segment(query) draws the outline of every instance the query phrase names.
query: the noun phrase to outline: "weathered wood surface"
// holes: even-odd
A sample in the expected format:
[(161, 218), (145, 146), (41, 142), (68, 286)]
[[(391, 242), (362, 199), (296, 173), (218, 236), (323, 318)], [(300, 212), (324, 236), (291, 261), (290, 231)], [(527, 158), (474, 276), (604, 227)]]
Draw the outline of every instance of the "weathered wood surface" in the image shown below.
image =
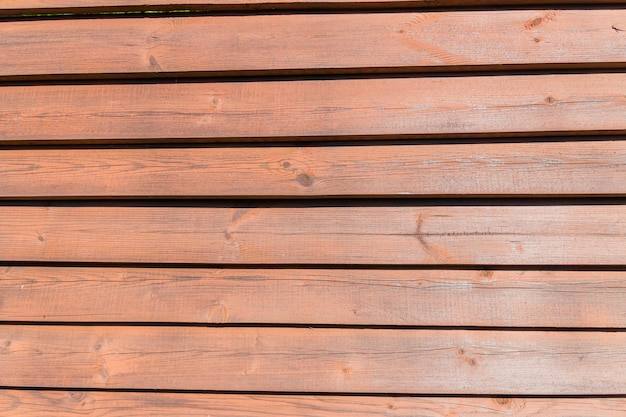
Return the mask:
[[(458, 6), (489, 6), (493, 7), (502, 5), (535, 6), (563, 4), (589, 4), (589, 0), (3, 0), (0, 4), (0, 15), (17, 15), (27, 13), (90, 13), (112, 11), (154, 11), (213, 10), (298, 9), (347, 9), (370, 8), (428, 8)], [(595, 0), (593, 5), (610, 4), (624, 4), (624, 0)]]
[(601, 328), (626, 328), (624, 305), (626, 297), (626, 272), (594, 271), (388, 270), (270, 269), (169, 269), (101, 268), (35, 267), (6, 267), (0, 269), (0, 321), (66, 322), (227, 323), (366, 325), (409, 326), (469, 326)]
[(432, 417), (453, 416), (476, 417), (535, 416), (550, 417), (577, 417), (584, 416), (607, 417), (621, 417), (626, 406), (624, 398), (563, 398), (559, 399), (502, 397), (488, 398), (389, 397), (347, 396), (242, 395), (149, 393), (58, 391), (32, 391), (0, 390), (0, 414), (4, 417), (70, 417), (74, 416), (97, 417), (167, 417), (182, 415), (189, 417), (276, 417), (285, 415), (315, 417)]
[(295, 147), (205, 148), (61, 150), (40, 149), (0, 150), (0, 198), (177, 197), (248, 197), (423, 196), (453, 197), (464, 196), (626, 196), (626, 141), (608, 141), (537, 143), (502, 143), (447, 145)]
[[(0, 198), (36, 201), (2, 201), (0, 218), (0, 416), (313, 416), (493, 417), (542, 415), (547, 417), (622, 416), (626, 403), (626, 204), (596, 196), (626, 197), (626, 74), (610, 71), (626, 69), (626, 0), (582, 2), (574, 0), (162, 0), (4, 0), (0, 14), (69, 13), (52, 19), (28, 15), (0, 22), (0, 82), (0, 166)], [(333, 146), (245, 146), (179, 147), (185, 142), (334, 140)], [(142, 19), (118, 16), (78, 18), (71, 13), (178, 10), (177, 17)], [(269, 201), (115, 201), (129, 199), (255, 198)], [(164, 142), (163, 148), (72, 146)], [(388, 142), (348, 147), (344, 139), (382, 139)], [(505, 200), (530, 196), (587, 198), (582, 200)], [(211, 82), (200, 77), (244, 76), (239, 82)], [(434, 72), (441, 73), (382, 78), (370, 74)], [(42, 199), (93, 199), (108, 201), (43, 203)], [(532, 70), (534, 75), (504, 75), (503, 70)], [(441, 197), (449, 200), (393, 199), (398, 196)], [(179, 10), (230, 11), (203, 16)], [(547, 75), (557, 69), (576, 69), (577, 74)], [(447, 144), (402, 141), (445, 138)], [(359, 74), (359, 79), (333, 79), (334, 74)], [(283, 82), (253, 76), (288, 75)], [(496, 138), (495, 143), (472, 143), (474, 138)], [(554, 142), (529, 140), (536, 136), (554, 136)], [(462, 197), (503, 197), (498, 200), (466, 200)], [(292, 9), (284, 14), (246, 11)], [(343, 197), (315, 202), (301, 197)], [(127, 85), (109, 78), (137, 78)], [(323, 10), (299, 15), (294, 9)], [(68, 147), (31, 147), (71, 143)], [(346, 8), (352, 13), (325, 13)]]
[[(165, 73), (223, 74), (231, 71), (281, 73), (292, 71), (325, 72), (336, 70), (349, 70), (353, 72), (441, 70), (472, 67), (495, 68), (510, 65), (538, 68), (557, 65), (570, 67), (578, 65), (599, 67), (626, 66), (626, 37), (615, 31), (626, 28), (626, 10), (603, 10), (553, 10), (465, 11), (421, 13), (342, 14), (190, 17), (154, 19), (96, 19), (6, 22), (0, 26), (0, 77), (63, 75), (97, 76), (110, 75), (154, 76)], [(52, 44), (40, 39), (55, 39)]]
[(549, 265), (626, 265), (626, 205), (581, 205), (567, 206), (538, 206), (314, 207), (227, 208), (219, 207), (50, 207), (0, 206), (0, 251), (3, 261), (144, 262), (152, 263), (259, 264), (368, 264)]
[(0, 365), (3, 370), (2, 383), (5, 387), (109, 388), (216, 390), (254, 391), (517, 395), (563, 395), (624, 394), (626, 390), (626, 333), (584, 332), (338, 329), (260, 328), (45, 326), (0, 326)]
[(0, 91), (0, 142), (13, 144), (47, 141), (91, 142), (98, 141), (166, 140), (172, 142), (188, 139), (208, 140), (284, 138), (387, 137), (432, 137), (468, 135), (587, 133), (626, 132), (626, 73), (481, 77), (451, 77), (263, 82), (110, 85), (26, 86), (3, 87)]

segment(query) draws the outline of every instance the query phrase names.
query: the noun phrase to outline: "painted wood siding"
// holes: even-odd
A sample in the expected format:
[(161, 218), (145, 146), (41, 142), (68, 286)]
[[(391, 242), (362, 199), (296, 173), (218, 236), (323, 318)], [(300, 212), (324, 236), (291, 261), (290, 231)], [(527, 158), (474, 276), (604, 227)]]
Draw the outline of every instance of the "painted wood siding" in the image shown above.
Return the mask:
[(458, 0), (223, 0), (210, 2), (198, 0), (4, 0), (0, 8), (0, 417), (146, 416), (241, 417), (383, 417), (623, 416), (626, 411), (626, 1)]

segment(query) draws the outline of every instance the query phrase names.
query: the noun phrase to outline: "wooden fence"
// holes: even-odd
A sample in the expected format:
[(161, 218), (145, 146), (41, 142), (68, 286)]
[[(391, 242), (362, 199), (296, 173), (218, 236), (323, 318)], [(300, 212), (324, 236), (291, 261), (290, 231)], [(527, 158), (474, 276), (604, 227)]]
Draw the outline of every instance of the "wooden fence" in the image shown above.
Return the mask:
[(503, 416), (614, 417), (626, 414), (626, 46), (626, 1), (524, 0), (0, 0), (0, 417), (141, 416), (250, 417), (291, 416), (498, 417)]

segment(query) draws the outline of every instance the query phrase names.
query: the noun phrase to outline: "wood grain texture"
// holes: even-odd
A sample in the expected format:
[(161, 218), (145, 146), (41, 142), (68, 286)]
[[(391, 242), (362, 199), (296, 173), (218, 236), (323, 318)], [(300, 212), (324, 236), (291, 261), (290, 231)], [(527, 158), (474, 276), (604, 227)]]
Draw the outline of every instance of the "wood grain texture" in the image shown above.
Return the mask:
[(174, 415), (183, 415), (189, 417), (275, 417), (281, 416), (334, 417), (435, 417), (449, 416), (470, 417), (502, 417), (509, 416), (576, 417), (585, 416), (608, 417), (621, 417), (626, 405), (624, 398), (576, 398), (554, 399), (497, 397), (493, 398), (440, 398), (340, 396), (197, 394), (143, 393), (72, 391), (36, 391), (0, 390), (0, 415), (4, 417), (71, 417), (75, 416), (96, 417), (167, 417)]
[[(374, 70), (393, 71), (409, 71), (477, 66), (499, 68), (503, 65), (522, 65), (536, 68), (555, 65), (582, 65), (603, 66), (626, 65), (626, 37), (619, 34), (614, 27), (626, 27), (626, 10), (517, 10), (508, 11), (354, 14), (231, 16), (149, 19), (65, 20), (9, 22), (0, 25), (0, 77), (63, 75), (153, 75), (167, 73), (223, 74), (229, 72), (263, 72), (348, 70), (366, 72)], [(53, 44), (45, 39), (56, 39)]]
[[(536, 6), (562, 4), (589, 4), (589, 0), (3, 0), (0, 4), (0, 15), (17, 15), (25, 13), (88, 13), (112, 11), (143, 11), (220, 10), (295, 9), (345, 9), (368, 8), (425, 8), (459, 6), (492, 6), (505, 5)], [(624, 0), (595, 0), (592, 4), (624, 4)]]
[(626, 105), (626, 73), (480, 77), (451, 77), (263, 82), (164, 84), (42, 86), (8, 86), (0, 88), (0, 143), (14, 143), (55, 141), (84, 142), (104, 141), (201, 140), (256, 139), (354, 137), (433, 137), (467, 135), (586, 133), (626, 132), (624, 109)]
[(3, 261), (146, 262), (162, 263), (253, 264), (389, 264), (406, 265), (419, 264), (502, 265), (626, 265), (626, 205), (597, 205), (551, 206), (315, 207), (226, 208), (198, 207), (46, 207), (0, 206), (0, 251)]
[(419, 330), (259, 328), (44, 326), (0, 326), (0, 384), (5, 387), (111, 388), (311, 392), (527, 395), (625, 394), (626, 389), (626, 333), (575, 332)]
[(62, 267), (5, 267), (0, 269), (0, 321), (81, 322), (231, 323), (364, 325), (564, 327), (625, 328), (626, 272), (557, 271), (377, 270), (209, 269), (72, 268)]
[(238, 148), (206, 148), (62, 150), (37, 149), (19, 150), (0, 150), (0, 198), (18, 198), (161, 197), (327, 197), (350, 196), (540, 196), (626, 196), (626, 141), (587, 142), (382, 146), (365, 146)]

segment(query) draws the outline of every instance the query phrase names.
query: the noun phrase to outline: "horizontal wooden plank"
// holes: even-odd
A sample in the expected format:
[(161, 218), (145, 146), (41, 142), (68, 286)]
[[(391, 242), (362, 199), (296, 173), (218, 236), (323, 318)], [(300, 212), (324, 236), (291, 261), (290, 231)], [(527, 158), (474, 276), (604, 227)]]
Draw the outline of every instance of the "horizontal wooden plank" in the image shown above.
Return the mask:
[(564, 196), (626, 196), (626, 141), (584, 142), (462, 144), (456, 145), (292, 147), (207, 148), (60, 150), (38, 149), (16, 150), (0, 150), (0, 198), (4, 198), (175, 197), (296, 197), (381, 196)]
[(82, 391), (40, 391), (0, 390), (0, 412), (3, 417), (70, 417), (74, 416), (97, 417), (128, 417), (131, 412), (133, 417), (169, 417), (173, 415), (183, 415), (189, 417), (268, 417), (275, 416), (340, 417), (430, 417), (453, 416), (498, 417), (510, 416), (575, 417), (592, 415), (598, 417), (618, 417), (626, 407), (626, 401), (622, 398), (514, 398), (506, 397), (484, 398), (470, 398), (462, 397), (444, 398), (340, 396), (201, 394), (143, 393)]
[(625, 328), (626, 272), (568, 271), (374, 270), (218, 269), (157, 269), (37, 267), (5, 267), (0, 269), (0, 321), (81, 322), (235, 323), (294, 324), (438, 326), (592, 327)]
[[(519, 6), (567, 4), (589, 4), (590, 0), (3, 0), (0, 4), (0, 15), (11, 15), (49, 13), (89, 13), (113, 11), (136, 11), (235, 10), (282, 9), (343, 9), (366, 8), (425, 8), (459, 6), (482, 6), (515, 5)], [(595, 0), (592, 4), (624, 4), (624, 0)]]
[(433, 137), (467, 135), (586, 133), (626, 132), (624, 113), (626, 102), (626, 73), (483, 77), (450, 77), (219, 83), (45, 86), (5, 86), (0, 89), (0, 143), (14, 143), (50, 141), (88, 142), (101, 141), (203, 140), (353, 137)]
[(64, 75), (139, 75), (152, 76), (165, 73), (222, 74), (232, 71), (282, 73), (286, 71), (307, 71), (348, 70), (362, 72), (375, 70), (390, 71), (443, 70), (476, 66), (498, 68), (504, 65), (521, 65), (534, 68), (558, 65), (570, 67), (574, 65), (603, 66), (626, 65), (626, 39), (615, 32), (622, 22), (626, 31), (626, 10), (613, 10), (535, 10), (414, 13), (231, 16), (148, 19), (64, 20), (7, 22), (0, 25), (0, 77)]
[(0, 206), (0, 261), (146, 262), (155, 263), (260, 264), (386, 264), (407, 265), (418, 264), (499, 265), (626, 265), (626, 205), (585, 205), (565, 206), (542, 206), (308, 207), (231, 208), (197, 207), (54, 207)]
[(7, 387), (39, 387), (171, 389), (302, 392), (316, 392), (520, 395), (583, 395), (624, 394), (626, 390), (626, 333), (571, 332), (339, 329), (161, 327), (35, 326), (9, 325), (0, 327), (0, 385)]

